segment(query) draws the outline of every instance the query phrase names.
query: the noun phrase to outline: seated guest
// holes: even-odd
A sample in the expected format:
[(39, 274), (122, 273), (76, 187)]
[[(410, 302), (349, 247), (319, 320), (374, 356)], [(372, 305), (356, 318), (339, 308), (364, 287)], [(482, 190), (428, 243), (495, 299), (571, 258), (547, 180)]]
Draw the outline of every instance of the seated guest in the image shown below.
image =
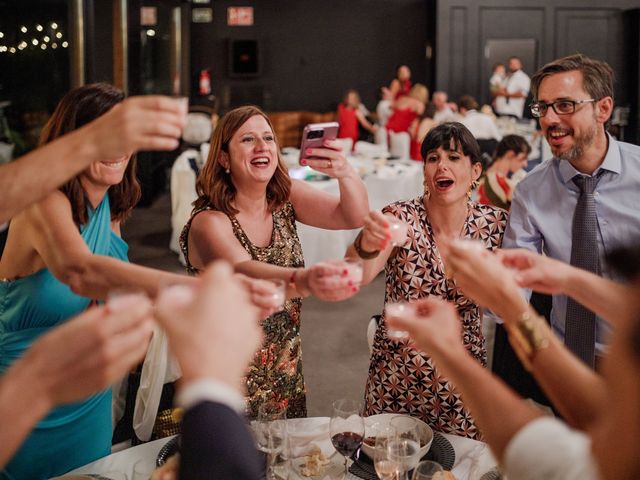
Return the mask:
[(198, 198), (191, 216), (181, 235), (181, 245), (188, 271), (194, 275), (218, 258), (229, 261), (237, 271), (254, 278), (281, 279), (289, 284), (288, 300), (282, 309), (263, 321), (266, 341), (257, 354), (247, 376), (248, 408), (251, 416), (255, 416), (260, 405), (266, 401), (277, 401), (287, 405), (288, 418), (306, 416), (306, 396), (301, 360), (300, 327), (301, 298), (311, 294), (325, 300), (340, 300), (352, 296), (357, 290), (344, 275), (343, 267), (323, 262), (306, 269), (295, 221), (321, 228), (334, 229), (349, 229), (361, 226), (368, 207), (366, 189), (357, 172), (348, 162), (336, 142), (326, 141), (323, 147), (304, 151), (301, 162), (338, 180), (340, 197), (333, 196), (301, 181), (290, 179), (279, 153), (278, 143), (269, 120), (261, 110), (251, 105), (231, 110), (220, 120), (212, 137), (209, 157), (197, 181)]
[(478, 104), (472, 96), (468, 95), (464, 95), (458, 100), (458, 105), (460, 116), (460, 122), (467, 127), (477, 140), (493, 139), (497, 141), (501, 140), (502, 136), (498, 130), (493, 118), (490, 116), (478, 111)]
[(442, 91), (437, 91), (433, 93), (432, 99), (432, 103), (436, 106), (436, 112), (434, 115), (434, 120), (438, 123), (442, 123), (456, 121), (460, 120), (458, 116), (448, 101), (448, 96), (446, 92)]
[(338, 106), (337, 115), (339, 126), (338, 138), (352, 138), (354, 147), (360, 136), (360, 127), (374, 135), (377, 130), (377, 126), (369, 122), (362, 110), (362, 106), (358, 92), (352, 89), (346, 92), (342, 101)]
[[(491, 206), (479, 205), (470, 201), (470, 195), (481, 172), (479, 147), (470, 132), (460, 123), (445, 123), (428, 131), (422, 145), (424, 164), (424, 195), (407, 201), (397, 202), (387, 206), (381, 212), (371, 211), (365, 220), (365, 226), (348, 251), (348, 256), (361, 256), (364, 264), (363, 284), (370, 283), (384, 268), (386, 277), (385, 306), (393, 302), (410, 301), (432, 296), (454, 301), (462, 320), (465, 347), (479, 365), (486, 364), (486, 353), (481, 324), (481, 312), (477, 304), (462, 293), (455, 283), (448, 278), (439, 250), (450, 238), (469, 238), (479, 240), (485, 248), (492, 250), (500, 246), (507, 218), (506, 212)], [(389, 335), (384, 313), (375, 335), (365, 394), (365, 415), (389, 412), (406, 413), (420, 418), (439, 431), (479, 439), (480, 433), (460, 397), (454, 394), (454, 385), (437, 371), (430, 357), (415, 349), (409, 341), (397, 341)], [(389, 217), (409, 224), (409, 234), (406, 243), (395, 247), (390, 244)]]
[[(396, 133), (400, 132), (404, 132), (408, 133), (412, 142), (417, 143), (416, 137), (418, 128), (418, 120), (424, 112), (425, 106), (428, 100), (428, 90), (423, 84), (415, 84), (412, 88), (408, 95), (401, 97), (393, 103), (393, 112), (386, 125), (387, 131)], [(411, 150), (415, 154), (419, 154), (419, 149), (415, 144)], [(421, 156), (417, 155), (417, 158), (412, 156), (413, 159), (419, 160)]]
[(507, 135), (498, 143), (494, 159), (487, 169), (485, 174), (481, 180), (478, 190), (478, 199), (479, 203), (491, 205), (508, 210), (510, 209), (514, 188), (523, 177), (522, 173), (527, 166), (530, 147), (524, 137), (517, 135)]
[[(635, 419), (640, 408), (640, 270), (640, 251), (636, 246), (610, 255), (610, 264), (631, 281), (630, 285), (617, 284), (586, 271), (534, 253), (520, 250), (504, 251), (494, 257), (465, 243), (453, 242), (446, 257), (461, 288), (481, 304), (498, 312), (505, 322), (511, 343), (522, 361), (533, 374), (572, 428), (557, 419), (546, 416), (516, 395), (509, 387), (471, 360), (462, 344), (459, 320), (452, 305), (433, 299), (416, 304), (420, 314), (415, 318), (393, 318), (392, 327), (408, 331), (417, 345), (430, 352), (440, 369), (454, 381), (480, 426), (488, 442), (508, 477), (527, 480), (559, 480), (634, 479), (640, 477), (640, 464), (637, 453), (640, 429)], [(616, 325), (609, 356), (605, 358), (602, 378), (570, 352), (554, 334), (546, 321), (529, 306), (520, 294), (519, 286), (533, 287), (545, 293), (562, 291)], [(522, 272), (514, 275), (513, 268)]]
[[(120, 157), (96, 161), (56, 191), (12, 219), (4, 255), (0, 262), (0, 287), (0, 295), (4, 301), (4, 308), (0, 313), (0, 371), (4, 372), (29, 346), (35, 339), (51, 328), (84, 311), (92, 301), (105, 299), (110, 288), (134, 287), (153, 295), (163, 282), (193, 281), (185, 277), (127, 264), (127, 245), (119, 236), (120, 223), (127, 217), (139, 197), (139, 189), (135, 176), (135, 160), (126, 154)], [(3, 471), (4, 477), (38, 479), (58, 475), (109, 453), (111, 444), (111, 390), (105, 390), (81, 402), (56, 408), (37, 426)], [(97, 118), (123, 100), (123, 93), (106, 83), (79, 87), (65, 95), (42, 132), (41, 143), (45, 144)]]

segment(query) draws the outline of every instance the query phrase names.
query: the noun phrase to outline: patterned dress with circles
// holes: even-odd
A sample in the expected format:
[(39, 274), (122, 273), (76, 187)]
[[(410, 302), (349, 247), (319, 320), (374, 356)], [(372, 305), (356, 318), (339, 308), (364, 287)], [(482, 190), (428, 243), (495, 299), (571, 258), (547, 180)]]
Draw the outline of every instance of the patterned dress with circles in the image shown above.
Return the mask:
[[(480, 434), (471, 416), (464, 406), (460, 396), (451, 383), (439, 373), (428, 356), (410, 347), (406, 341), (399, 341), (388, 338), (384, 315), (375, 335), (365, 394), (365, 409), (367, 415), (389, 412), (407, 413), (420, 418), (438, 431), (479, 439)], [(384, 303), (415, 300), (432, 295), (453, 302), (462, 320), (463, 345), (480, 364), (486, 365), (486, 352), (482, 330), (480, 309), (456, 287), (455, 281), (446, 278), (443, 264), (436, 246), (433, 232), (423, 202), (423, 196), (411, 200), (393, 203), (384, 208), (383, 212), (392, 214), (409, 225), (409, 240), (406, 245), (395, 249), (385, 266), (386, 286)], [(462, 231), (462, 237), (481, 241), (490, 251), (498, 248), (501, 244), (508, 213), (496, 207), (468, 202), (468, 215)]]
[[(301, 298), (286, 300), (284, 309), (261, 321), (265, 337), (264, 345), (257, 351), (247, 375), (247, 411), (249, 418), (255, 418), (260, 405), (267, 401), (274, 401), (287, 405), (287, 418), (306, 417), (306, 398), (301, 356), (300, 321)], [(253, 260), (259, 261), (283, 267), (295, 268), (304, 267), (304, 260), (295, 222), (295, 213), (292, 204), (288, 202), (272, 214), (273, 222), (273, 231), (271, 241), (267, 247), (256, 247), (247, 236), (235, 216), (230, 216), (234, 234)], [(188, 254), (188, 236), (192, 220), (199, 213), (212, 207), (204, 207), (193, 212), (180, 237), (180, 244), (187, 266), (187, 271), (192, 274), (197, 274), (199, 270), (191, 265)]]

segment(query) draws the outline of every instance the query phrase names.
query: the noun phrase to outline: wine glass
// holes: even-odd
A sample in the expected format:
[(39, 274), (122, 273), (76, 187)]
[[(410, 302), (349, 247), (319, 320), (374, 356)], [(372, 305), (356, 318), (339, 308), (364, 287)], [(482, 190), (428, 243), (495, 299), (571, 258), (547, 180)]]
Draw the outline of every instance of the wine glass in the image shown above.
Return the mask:
[(394, 439), (395, 432), (391, 427), (387, 426), (386, 428), (378, 428), (376, 435), (374, 449), (374, 466), (376, 473), (381, 480), (395, 480), (400, 472), (400, 464), (390, 455), (389, 444)]
[(344, 258), (343, 263), (347, 271), (348, 279), (352, 281), (352, 285), (357, 286), (361, 285), (363, 276), (363, 263), (361, 259), (349, 258)]
[(275, 290), (271, 297), (273, 304), (273, 308), (277, 310), (283, 310), (286, 298), (286, 290), (287, 284), (284, 280), (280, 279), (270, 279), (269, 281), (275, 286)]
[[(416, 310), (413, 304), (406, 302), (388, 302), (385, 306), (385, 318), (402, 318), (416, 315)], [(400, 330), (395, 330), (387, 327), (387, 336), (392, 339), (400, 341), (409, 338), (408, 332)]]
[(438, 472), (442, 472), (444, 471), (442, 467), (439, 463), (431, 461), (423, 461), (418, 464), (413, 473), (412, 480), (433, 480), (439, 477)]
[(420, 437), (418, 423), (416, 419), (407, 415), (399, 415), (391, 419), (390, 426), (394, 431), (393, 441), (390, 446), (391, 458), (400, 463), (400, 468), (403, 474), (403, 478), (408, 480), (408, 472), (416, 467), (420, 460)]
[(344, 478), (348, 473), (348, 458), (352, 456), (361, 446), (364, 438), (364, 420), (360, 414), (360, 403), (356, 401), (347, 399), (341, 399), (334, 402), (332, 416), (330, 422), (330, 434), (332, 443), (334, 447), (339, 453), (345, 457), (344, 468)]
[(267, 467), (266, 478), (270, 480), (279, 478), (276, 472), (276, 464), (279, 458), (284, 452), (286, 445), (286, 408), (282, 403), (270, 401), (264, 403), (259, 407), (257, 420), (254, 428), (258, 449), (267, 454)]

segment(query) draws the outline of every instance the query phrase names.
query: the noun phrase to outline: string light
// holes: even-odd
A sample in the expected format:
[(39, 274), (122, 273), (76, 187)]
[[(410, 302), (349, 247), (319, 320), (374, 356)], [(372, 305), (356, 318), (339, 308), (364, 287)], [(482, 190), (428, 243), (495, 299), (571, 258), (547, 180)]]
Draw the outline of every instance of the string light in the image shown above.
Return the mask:
[(62, 34), (61, 32), (57, 32), (56, 34), (56, 38), (60, 39), (61, 37), (62, 39)]
[(62, 43), (62, 47), (65, 48), (69, 47), (68, 46), (68, 42), (66, 41), (65, 41)]
[(147, 29), (149, 30), (146, 30), (146, 34), (151, 37), (155, 36), (156, 33), (155, 30), (151, 29)]
[(51, 49), (57, 49), (58, 46), (57, 43), (52, 43), (51, 47), (53, 48)]
[(41, 44), (41, 48), (42, 50), (46, 50), (47, 47), (46, 44), (42, 43), (44, 44)]
[(13, 54), (16, 53), (16, 48), (12, 47), (11, 47), (9, 51)]
[(22, 26), (20, 30), (21, 30), (22, 33), (27, 33), (27, 28), (26, 26)]
[(48, 42), (50, 41), (50, 37), (48, 36), (44, 36), (43, 40), (44, 42)]
[(39, 42), (38, 41), (38, 40), (34, 38), (35, 39), (32, 39), (31, 43), (35, 46), (37, 46)]
[(55, 29), (59, 28), (58, 27), (57, 23), (53, 22), (51, 24), (51, 28), (55, 30)]
[(43, 26), (39, 24), (37, 25), (36, 26), (36, 30), (40, 32), (43, 31)]
[(0, 32), (0, 38), (4, 38), (4, 33), (2, 32)]

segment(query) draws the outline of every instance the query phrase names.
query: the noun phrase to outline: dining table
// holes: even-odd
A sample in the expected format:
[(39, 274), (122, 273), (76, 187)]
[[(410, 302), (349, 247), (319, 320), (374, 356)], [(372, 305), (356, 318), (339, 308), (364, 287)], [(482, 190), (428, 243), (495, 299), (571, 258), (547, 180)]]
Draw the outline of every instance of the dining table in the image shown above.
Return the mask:
[[(330, 462), (322, 474), (312, 477), (304, 477), (296, 467), (295, 458), (291, 458), (287, 478), (291, 480), (328, 480), (341, 472), (344, 458), (333, 449), (329, 436), (329, 417), (312, 417), (308, 418), (286, 420), (288, 430), (297, 432), (294, 439), (290, 433), (290, 452), (304, 443), (314, 439)], [(91, 475), (107, 478), (109, 474), (124, 474), (128, 480), (134, 480), (133, 473), (134, 465), (140, 466), (142, 464), (150, 470), (155, 466), (159, 453), (174, 437), (167, 437), (122, 450), (69, 472), (67, 475)], [(499, 478), (491, 475), (496, 471), (496, 461), (487, 445), (480, 441), (449, 434), (441, 434), (451, 445), (455, 452), (455, 459), (451, 471), (458, 480), (483, 480), (487, 478)], [(350, 480), (358, 480), (362, 478), (350, 472), (346, 478)], [(65, 476), (56, 478), (63, 480)]]

